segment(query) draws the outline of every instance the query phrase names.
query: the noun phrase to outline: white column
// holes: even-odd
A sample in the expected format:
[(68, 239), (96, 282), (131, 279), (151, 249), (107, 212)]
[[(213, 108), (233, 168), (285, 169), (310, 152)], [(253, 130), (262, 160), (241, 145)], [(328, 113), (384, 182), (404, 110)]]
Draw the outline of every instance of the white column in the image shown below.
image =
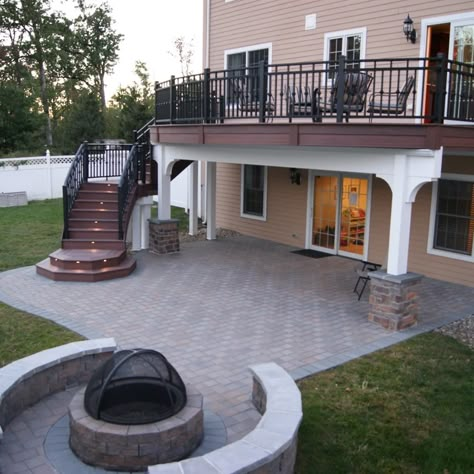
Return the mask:
[(212, 240), (216, 239), (216, 162), (207, 162), (206, 170), (206, 200), (207, 204), (206, 208), (207, 224), (207, 240)]
[(407, 175), (408, 157), (404, 155), (397, 155), (394, 160), (394, 172), (391, 185), (392, 193), (391, 216), (390, 224), (389, 245), (387, 264), (387, 273), (393, 275), (401, 275), (407, 273), (410, 232), (412, 207), (412, 202), (409, 201), (408, 182), (409, 179)]
[(158, 220), (167, 220), (171, 218), (171, 177), (167, 174), (165, 154), (164, 151), (164, 147), (160, 145), (155, 145), (154, 148), (155, 152), (154, 157), (158, 164)]
[(141, 237), (140, 214), (141, 207), (137, 202), (134, 207), (132, 212), (131, 221), (128, 226), (131, 226), (131, 232), (132, 248), (131, 246), (132, 251), (136, 251), (141, 250)]
[(141, 249), (149, 249), (149, 220), (151, 217), (151, 209), (153, 202), (153, 196), (149, 196), (140, 199), (142, 202), (140, 215), (141, 233)]
[(196, 235), (198, 231), (198, 172), (199, 162), (195, 161), (189, 167), (190, 171), (189, 176), (189, 194), (190, 198), (189, 209), (189, 235)]

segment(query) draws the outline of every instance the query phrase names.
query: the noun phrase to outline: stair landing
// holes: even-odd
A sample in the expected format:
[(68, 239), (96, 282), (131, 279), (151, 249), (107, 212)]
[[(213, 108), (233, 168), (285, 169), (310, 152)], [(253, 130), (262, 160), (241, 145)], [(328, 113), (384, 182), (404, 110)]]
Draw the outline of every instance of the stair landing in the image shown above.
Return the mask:
[(123, 277), (127, 276), (135, 270), (136, 262), (134, 258), (127, 255), (126, 250), (92, 249), (59, 249), (54, 252), (46, 259), (38, 263), (36, 266), (37, 273), (41, 275), (56, 281), (94, 282)]

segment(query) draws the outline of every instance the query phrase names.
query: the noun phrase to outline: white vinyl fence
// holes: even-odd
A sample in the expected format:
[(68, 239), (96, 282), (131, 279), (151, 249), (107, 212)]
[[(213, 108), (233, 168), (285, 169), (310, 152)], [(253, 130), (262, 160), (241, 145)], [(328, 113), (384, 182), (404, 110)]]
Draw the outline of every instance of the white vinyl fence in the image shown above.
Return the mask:
[[(48, 151), (46, 156), (0, 159), (0, 193), (15, 193), (26, 192), (27, 200), (42, 200), (62, 197), (62, 187), (74, 157), (74, 155), (50, 156)], [(171, 202), (174, 206), (186, 208), (188, 204), (188, 168), (172, 181), (171, 190)]]

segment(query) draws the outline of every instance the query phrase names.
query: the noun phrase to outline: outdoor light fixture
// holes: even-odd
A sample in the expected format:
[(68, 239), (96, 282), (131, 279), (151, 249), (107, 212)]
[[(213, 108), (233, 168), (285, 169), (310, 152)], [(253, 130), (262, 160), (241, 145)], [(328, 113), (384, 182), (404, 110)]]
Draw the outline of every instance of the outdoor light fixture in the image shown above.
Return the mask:
[(298, 169), (294, 168), (290, 168), (290, 180), (291, 184), (295, 184), (300, 185), (301, 183), (301, 173)]
[(407, 18), (404, 20), (403, 27), (403, 31), (407, 39), (407, 42), (410, 41), (414, 44), (416, 43), (416, 31), (413, 27), (413, 21), (408, 14)]

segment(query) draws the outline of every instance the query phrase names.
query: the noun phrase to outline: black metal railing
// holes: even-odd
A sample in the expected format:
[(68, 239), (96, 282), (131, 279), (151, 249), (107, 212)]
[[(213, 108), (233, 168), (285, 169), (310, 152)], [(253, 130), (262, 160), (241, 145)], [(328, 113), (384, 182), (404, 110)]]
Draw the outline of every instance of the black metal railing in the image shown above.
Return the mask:
[(140, 173), (145, 167), (145, 155), (146, 151), (144, 145), (139, 144), (135, 144), (131, 149), (120, 177), (118, 188), (118, 237), (121, 241), (124, 238), (129, 217), (136, 195)]
[(311, 62), (268, 65), (264, 62), (252, 67), (214, 71), (207, 69), (201, 74), (177, 78), (156, 85), (155, 123), (221, 123), (227, 119), (256, 119), (260, 122), (282, 119), (291, 120), (296, 117), (307, 117), (316, 122), (332, 119), (338, 122), (351, 119), (409, 119), (423, 123), (443, 123), (447, 120), (466, 122), (474, 122), (474, 65), (449, 60), (443, 55), (429, 58), (401, 58), (369, 59), (347, 62), (345, 57), (341, 56), (338, 62)]
[(121, 176), (130, 151), (133, 145), (128, 144), (111, 144), (89, 143), (85, 142), (79, 147), (65, 180), (63, 187), (63, 205), (64, 225), (63, 238), (68, 238), (68, 220), (80, 189), (83, 183), (87, 183), (89, 179), (101, 178), (106, 179)]
[(145, 125), (139, 129), (134, 131), (134, 143), (141, 146), (141, 151), (143, 154), (143, 160), (139, 161), (141, 166), (138, 172), (139, 179), (142, 183), (146, 183), (146, 164), (151, 162), (152, 156), (152, 147), (150, 139), (150, 126), (155, 123), (155, 119), (151, 118)]

